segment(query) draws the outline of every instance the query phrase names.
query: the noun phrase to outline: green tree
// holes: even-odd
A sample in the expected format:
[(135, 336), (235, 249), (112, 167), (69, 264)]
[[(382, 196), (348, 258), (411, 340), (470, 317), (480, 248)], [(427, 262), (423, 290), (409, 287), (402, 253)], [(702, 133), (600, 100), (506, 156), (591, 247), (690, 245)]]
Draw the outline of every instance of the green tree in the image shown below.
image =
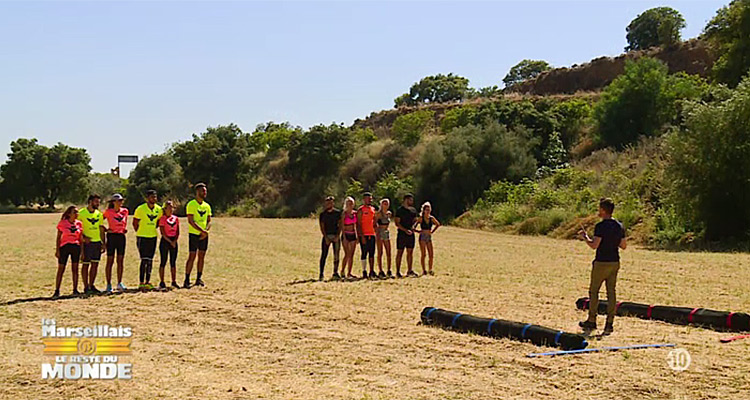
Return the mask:
[(454, 101), (459, 101), (467, 97), (470, 92), (468, 79), (460, 76), (450, 73), (446, 75), (440, 74), (423, 78), (418, 82), (412, 85), (408, 93), (403, 94), (394, 100), (395, 107), (428, 103), (442, 103)]
[(474, 122), (476, 117), (476, 108), (472, 106), (462, 106), (453, 108), (445, 112), (440, 122), (440, 128), (443, 133), (447, 133), (456, 127), (465, 126)]
[(705, 238), (712, 240), (731, 237), (742, 238), (747, 236), (750, 223), (750, 208), (746, 207), (750, 199), (750, 106), (750, 78), (744, 78), (729, 100), (709, 104), (693, 103), (686, 109), (685, 129), (671, 134), (668, 139), (669, 164), (667, 170), (669, 181), (673, 183), (670, 198), (677, 207), (678, 212), (697, 227), (705, 229)]
[(529, 79), (534, 78), (543, 72), (551, 69), (551, 66), (546, 61), (540, 60), (536, 60), (524, 59), (510, 69), (506, 76), (503, 79), (505, 86), (509, 87)]
[(90, 170), (90, 158), (84, 149), (75, 148), (59, 143), (51, 148), (38, 144), (37, 139), (19, 139), (11, 143), (11, 151), (6, 162), (0, 169), (0, 174), (3, 180), (1, 191), (8, 200), (16, 205), (37, 203), (53, 209), (57, 200), (64, 199), (75, 201), (86, 195), (86, 178)]
[(188, 189), (180, 167), (170, 154), (156, 154), (142, 158), (131, 172), (128, 179), (126, 199), (126, 206), (132, 210), (144, 201), (145, 192), (152, 189), (157, 191), (160, 200), (169, 199), (182, 200), (186, 198)]
[(127, 185), (126, 180), (109, 173), (90, 173), (87, 179), (87, 185), (91, 193), (95, 193), (100, 194), (104, 198), (115, 193), (125, 193), (127, 189)]
[(428, 110), (420, 110), (397, 117), (393, 124), (392, 129), (394, 139), (399, 143), (408, 147), (413, 147), (419, 142), (423, 134), (432, 126), (434, 118), (434, 111)]
[(419, 199), (431, 201), (437, 213), (449, 218), (461, 213), (473, 204), (489, 186), (491, 182), (501, 180), (518, 181), (533, 174), (536, 169), (536, 162), (531, 152), (535, 144), (529, 132), (521, 128), (510, 130), (496, 122), (483, 127), (471, 125), (454, 129), (447, 135), (438, 140), (430, 142), (419, 161), (415, 172), (417, 194)]
[(680, 31), (685, 28), (686, 24), (682, 15), (675, 9), (668, 7), (657, 7), (645, 11), (637, 16), (626, 28), (628, 45), (625, 49), (626, 51), (637, 50), (642, 50), (657, 46), (668, 46), (681, 42), (681, 36)]
[(252, 150), (268, 152), (275, 152), (282, 149), (286, 149), (291, 141), (292, 137), (301, 133), (302, 129), (299, 127), (293, 127), (289, 122), (277, 123), (271, 121), (264, 124), (257, 125), (255, 130), (252, 134), (250, 141), (252, 145)]
[(733, 0), (729, 5), (718, 10), (717, 14), (704, 29), (704, 36), (712, 46), (713, 50), (718, 58), (713, 67), (713, 75), (717, 81), (724, 83), (734, 88), (746, 74), (750, 68), (750, 0)]
[(669, 75), (666, 65), (658, 60), (650, 58), (642, 58), (635, 61), (628, 61), (625, 66), (625, 72), (604, 89), (599, 102), (595, 105), (594, 114), (600, 143), (621, 148), (636, 141), (640, 135), (653, 136), (661, 133), (665, 125), (676, 121), (680, 112), (680, 105), (682, 100), (699, 98), (707, 89), (707, 84), (698, 77), (681, 74)]
[(392, 173), (388, 173), (376, 182), (373, 190), (373, 194), (378, 201), (387, 197), (390, 200), (392, 207), (400, 203), (400, 201), (405, 194), (413, 192), (413, 182), (411, 177), (400, 178), (396, 175)]
[[(246, 195), (245, 190), (251, 175), (251, 165), (250, 156), (256, 149), (253, 145), (251, 135), (243, 132), (237, 125), (231, 124), (226, 126), (210, 127), (203, 133), (193, 135), (192, 140), (173, 145), (170, 153), (181, 168), (185, 177), (190, 184), (205, 182), (209, 188), (209, 200), (216, 209), (220, 211), (233, 204)], [(277, 133), (282, 128), (271, 131)]]

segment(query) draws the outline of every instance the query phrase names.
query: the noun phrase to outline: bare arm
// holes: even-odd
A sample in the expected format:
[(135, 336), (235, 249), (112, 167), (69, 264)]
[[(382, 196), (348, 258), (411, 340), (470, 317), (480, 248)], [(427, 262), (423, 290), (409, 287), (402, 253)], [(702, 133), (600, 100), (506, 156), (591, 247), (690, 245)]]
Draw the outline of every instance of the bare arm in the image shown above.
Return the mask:
[(322, 222), (322, 218), (319, 222), (320, 231), (323, 236), (326, 236), (323, 220)]
[[(207, 234), (208, 232), (199, 226), (197, 224), (194, 220), (194, 215), (192, 214), (188, 214), (187, 217), (189, 225), (191, 226), (203, 234), (203, 233)], [(210, 222), (210, 216), (209, 218), (208, 222), (209, 220)], [(208, 228), (208, 224), (207, 222), (207, 226)]]
[(433, 233), (438, 230), (438, 229), (441, 225), (439, 221), (433, 216), (431, 216), (431, 218), (434, 224), (434, 228), (432, 229), (432, 233)]
[(622, 238), (619, 244), (619, 247), (623, 250), (625, 250), (627, 247), (627, 243), (626, 238)]
[(357, 221), (355, 225), (357, 234), (358, 237), (363, 238), (362, 234), (363, 230), (362, 225), (362, 211), (361, 209), (357, 211)]
[(132, 224), (135, 231), (137, 232), (139, 228), (140, 219), (134, 217), (133, 220)]

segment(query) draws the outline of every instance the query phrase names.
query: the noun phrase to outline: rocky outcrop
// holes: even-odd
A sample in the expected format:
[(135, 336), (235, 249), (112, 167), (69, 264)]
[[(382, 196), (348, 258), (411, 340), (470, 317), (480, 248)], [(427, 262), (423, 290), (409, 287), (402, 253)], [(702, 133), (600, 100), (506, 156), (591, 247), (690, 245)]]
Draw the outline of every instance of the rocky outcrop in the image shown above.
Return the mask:
[(664, 48), (653, 48), (648, 50), (628, 52), (617, 57), (600, 57), (582, 65), (575, 65), (569, 68), (556, 68), (541, 74), (535, 78), (510, 87), (505, 91), (526, 94), (539, 95), (562, 94), (571, 94), (581, 91), (599, 91), (624, 72), (624, 67), (627, 60), (634, 60), (644, 56), (656, 58), (666, 63), (671, 73), (683, 72), (704, 77), (708, 76), (715, 60), (704, 41), (697, 39), (693, 39), (675, 46)]

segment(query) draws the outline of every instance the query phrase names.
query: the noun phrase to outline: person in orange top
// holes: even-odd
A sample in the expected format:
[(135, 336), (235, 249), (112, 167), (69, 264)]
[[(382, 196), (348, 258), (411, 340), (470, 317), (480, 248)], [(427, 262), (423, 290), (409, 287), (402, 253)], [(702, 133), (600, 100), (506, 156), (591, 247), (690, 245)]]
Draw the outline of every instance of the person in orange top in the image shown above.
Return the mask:
[(367, 262), (369, 258), (369, 279), (376, 279), (377, 275), (374, 271), (375, 252), (376, 246), (375, 215), (377, 210), (372, 204), (372, 197), (371, 193), (367, 192), (363, 194), (363, 205), (358, 209), (357, 216), (357, 235), (360, 241), (361, 252), (362, 278), (367, 277)]
[(122, 283), (124, 264), (124, 259), (126, 244), (127, 220), (129, 213), (128, 209), (122, 206), (124, 198), (120, 193), (112, 195), (108, 203), (108, 207), (104, 212), (104, 217), (107, 222), (106, 239), (106, 248), (107, 256), (105, 269), (107, 285), (105, 292), (112, 292), (111, 278), (112, 276), (112, 269), (116, 255), (117, 267), (117, 291), (123, 291), (127, 289)]
[(81, 236), (83, 231), (83, 226), (81, 221), (77, 220), (78, 214), (78, 210), (75, 206), (71, 206), (66, 209), (57, 225), (57, 234), (55, 250), (55, 256), (58, 261), (58, 267), (56, 277), (56, 287), (52, 298), (56, 298), (60, 296), (60, 288), (62, 279), (68, 259), (71, 260), (72, 267), (73, 295), (79, 295), (77, 288), (78, 282), (78, 269), (82, 248)]

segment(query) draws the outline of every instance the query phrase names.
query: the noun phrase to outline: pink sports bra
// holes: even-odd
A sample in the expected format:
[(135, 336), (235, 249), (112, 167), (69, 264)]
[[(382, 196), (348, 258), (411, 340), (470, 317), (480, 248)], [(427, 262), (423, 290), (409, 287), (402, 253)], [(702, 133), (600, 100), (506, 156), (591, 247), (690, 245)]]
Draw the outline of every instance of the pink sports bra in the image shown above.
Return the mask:
[(344, 215), (344, 224), (347, 225), (352, 225), (356, 224), (357, 220), (357, 214), (355, 213), (351, 215), (351, 216), (347, 214)]

